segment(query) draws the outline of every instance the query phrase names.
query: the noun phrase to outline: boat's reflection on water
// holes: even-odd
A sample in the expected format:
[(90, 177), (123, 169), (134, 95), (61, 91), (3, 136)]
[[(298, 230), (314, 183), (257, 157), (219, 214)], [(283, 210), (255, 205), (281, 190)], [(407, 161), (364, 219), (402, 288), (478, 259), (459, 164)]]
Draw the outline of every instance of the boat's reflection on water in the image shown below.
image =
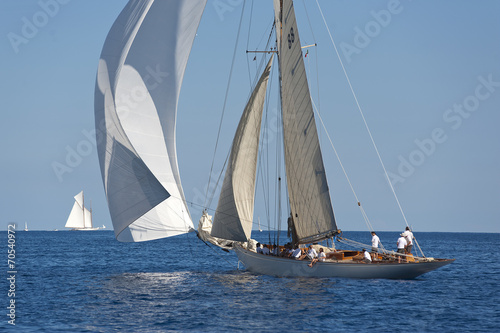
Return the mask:
[(261, 301), (272, 300), (284, 306), (289, 306), (293, 303), (286, 304), (286, 302), (299, 300), (302, 302), (306, 302), (318, 300), (324, 298), (325, 292), (329, 293), (330, 301), (334, 302), (335, 296), (334, 291), (336, 287), (337, 283), (335, 279), (325, 278), (321, 279), (311, 278), (298, 278), (276, 277), (262, 275), (258, 275), (245, 271), (232, 271), (225, 274), (215, 274), (211, 276), (215, 283), (219, 283), (222, 289), (227, 293), (232, 292), (236, 294), (246, 293), (247, 295), (252, 294), (255, 299)]
[[(180, 271), (179, 272), (127, 273), (109, 276), (91, 286), (88, 296), (93, 300), (87, 309), (94, 314), (96, 318), (88, 318), (97, 325), (103, 322), (110, 323), (114, 329), (122, 331), (130, 327), (135, 327), (143, 325), (151, 328), (152, 324), (161, 327), (178, 323), (185, 327), (190, 317), (193, 317), (193, 329), (202, 329), (197, 326), (201, 322), (196, 320), (194, 309), (202, 310), (205, 306), (204, 300), (210, 293), (210, 288), (204, 285), (203, 273)], [(122, 310), (120, 316), (115, 315), (117, 306)]]
[[(239, 304), (239, 307), (248, 308), (254, 305), (271, 300), (275, 303), (284, 306), (293, 299), (308, 302), (324, 297), (326, 291), (330, 294), (330, 301), (334, 301), (335, 296), (333, 292), (337, 287), (335, 279), (288, 278), (281, 278), (257, 275), (245, 271), (234, 270), (230, 271), (212, 272), (188, 271), (158, 273), (126, 273), (107, 277), (98, 285), (94, 285), (91, 292), (101, 305), (129, 304), (134, 307), (135, 314), (151, 316), (155, 309), (165, 314), (174, 311), (188, 310), (190, 306), (203, 307), (222, 302), (229, 304)], [(176, 305), (176, 310), (164, 306)]]

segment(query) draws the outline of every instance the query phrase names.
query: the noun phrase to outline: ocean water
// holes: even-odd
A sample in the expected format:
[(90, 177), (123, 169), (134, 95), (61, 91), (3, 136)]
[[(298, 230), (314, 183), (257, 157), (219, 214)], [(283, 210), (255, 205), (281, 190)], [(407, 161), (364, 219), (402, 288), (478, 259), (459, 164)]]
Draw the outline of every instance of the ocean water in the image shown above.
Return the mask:
[[(4, 251), (3, 277), (1, 281), (3, 314), (0, 331), (37, 332), (145, 332), (188, 331), (315, 332), (393, 332), (409, 330), (415, 332), (496, 332), (500, 330), (500, 263), (499, 259), (500, 234), (430, 233), (415, 233), (416, 237), (427, 256), (457, 258), (454, 263), (413, 280), (364, 280), (333, 278), (323, 279), (284, 278), (255, 275), (238, 268), (238, 260), (234, 254), (208, 247), (193, 234), (144, 243), (119, 243), (111, 231), (77, 232), (17, 231), (15, 235), (15, 297), (7, 297), (11, 286), (8, 280), (7, 251)], [(380, 232), (379, 236), (387, 248), (397, 240), (398, 232)], [(370, 240), (369, 232), (344, 232), (344, 237), (365, 242)], [(15, 327), (8, 323), (9, 302), (15, 300)], [(254, 238), (261, 241), (268, 239), (268, 232), (254, 232)], [(3, 231), (1, 237), (5, 250), (8, 245), (7, 232)]]

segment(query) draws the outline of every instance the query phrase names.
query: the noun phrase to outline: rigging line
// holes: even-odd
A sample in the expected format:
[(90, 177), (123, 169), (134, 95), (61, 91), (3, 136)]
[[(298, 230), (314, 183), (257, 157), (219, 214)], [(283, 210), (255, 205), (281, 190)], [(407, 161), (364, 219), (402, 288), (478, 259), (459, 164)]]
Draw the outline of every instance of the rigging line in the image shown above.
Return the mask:
[[(261, 150), (259, 153), (259, 165), (257, 179), (259, 179), (259, 175), (261, 180), (261, 185), (263, 196), (267, 222), (270, 218), (269, 214), (269, 210), (268, 195), (266, 197), (266, 188), (267, 190), (266, 184), (269, 184), (266, 180), (266, 175), (267, 169), (265, 168), (265, 164), (263, 161), (263, 156), (264, 152)], [(264, 122), (267, 123), (267, 120)]]
[(317, 5), (328, 33), (331, 41), (334, 47), (336, 53), (339, 60), (345, 76), (349, 85), (350, 89), (362, 118), (370, 138), (378, 157), (390, 187), (392, 191), (398, 206), (405, 222), (409, 228), (409, 225), (399, 200), (397, 196), (394, 188), (391, 182), (387, 171), (383, 162), (380, 154), (367, 123), (358, 100), (351, 83), (346, 70), (334, 41), (331, 33), (320, 6), (318, 0), (316, 0)]
[[(250, 65), (248, 61), (248, 54), (251, 53), (268, 53), (271, 51), (268, 49), (274, 28), (274, 17), (271, 22), (266, 28), (259, 41), (256, 45), (255, 51), (249, 51), (249, 47), (250, 31), (250, 27), (249, 30), (247, 42), (247, 47), (246, 51), (247, 55), (247, 64), (249, 72), (249, 76), (250, 82), (252, 82), (250, 70)], [(264, 48), (265, 51), (257, 51), (260, 46), (268, 30), (270, 31), (267, 42), (266, 46)], [(255, 68), (257, 74), (259, 71), (257, 67), (257, 62)], [(252, 3), (252, 11), (253, 9), (253, 1)], [(271, 28), (268, 27), (270, 26)]]
[[(210, 184), (215, 158), (221, 131), (223, 119), (227, 103), (232, 75), (235, 62), (237, 48), (239, 40), (243, 18), (244, 11), (245, 7), (245, 0), (242, 7), (238, 29), (233, 54), (229, 77), (224, 100), (221, 117), (219, 126), (217, 136), (211, 167), (210, 171), (208, 184)], [(208, 186), (207, 189), (205, 199), (206, 201), (208, 198)]]
[[(252, 22), (253, 13), (253, 9), (254, 1), (252, 0), (252, 2), (250, 8), (250, 14), (248, 31), (247, 40), (246, 50), (250, 49), (249, 48), (250, 35)], [(247, 66), (248, 70), (249, 80), (250, 85), (252, 84), (252, 80), (250, 68), (250, 63), (248, 59), (248, 52), (247, 55)]]
[[(267, 123), (266, 131), (265, 154), (266, 162), (262, 164), (265, 166), (266, 170), (265, 176), (266, 178), (264, 185), (266, 186), (267, 196), (267, 201), (265, 202), (266, 210), (266, 215), (268, 223), (269, 228), (269, 222), (271, 218), (270, 211), (270, 178), (269, 151), (270, 153), (269, 144), (270, 130), (271, 128), (269, 120), (270, 119), (269, 108), (271, 100), (271, 93), (273, 92), (274, 82), (274, 78), (276, 74), (278, 65), (273, 65), (272, 72), (273, 76), (270, 76), (270, 82), (268, 82), (268, 86), (266, 100), (266, 125)], [(277, 59), (275, 64), (279, 63)], [(268, 42), (269, 45), (269, 39)], [(279, 70), (278, 73), (279, 76)]]
[[(258, 174), (257, 179), (259, 179), (259, 175), (260, 175), (262, 191), (263, 193), (264, 202), (266, 214), (266, 219), (269, 220), (270, 218), (269, 213), (268, 194), (266, 197), (266, 188), (267, 190), (266, 184), (268, 184), (268, 180), (267, 182), (266, 177), (267, 170), (263, 161), (264, 157), (263, 158), (264, 152), (262, 149), (259, 153), (260, 158), (259, 156), (258, 163), (259, 163)], [(268, 126), (264, 127), (264, 131), (263, 135), (267, 135), (267, 127)], [(265, 124), (267, 124), (267, 116), (264, 123)]]
[[(232, 147), (231, 147), (228, 152), (225, 160), (218, 177), (214, 187), (213, 188), (212, 192), (210, 194), (209, 199), (207, 204), (206, 202), (203, 208), (207, 208), (207, 207), (211, 206), (214, 196), (215, 198), (215, 193), (218, 187), (228, 161), (230, 156), (231, 150)], [(208, 183), (207, 188), (207, 192), (210, 187), (210, 183)]]
[[(282, 160), (281, 159), (281, 148), (280, 139), (279, 132), (277, 136), (276, 149), (276, 170), (278, 182), (277, 183), (277, 198), (276, 196), (277, 202), (276, 221), (276, 225), (278, 232), (278, 244), (279, 242), (279, 233), (281, 226), (281, 219), (282, 211), (281, 206), (282, 198), (281, 165)], [(279, 112), (276, 116), (277, 118), (277, 123), (279, 123)]]
[(304, 1), (302, 1), (304, 9), (307, 19), (310, 29), (314, 42), (316, 43), (316, 39), (314, 35), (314, 33), (310, 20), (308, 13), (307, 8)]
[[(269, 121), (269, 112), (270, 98), (273, 87), (275, 69), (277, 60), (276, 61), (271, 68), (271, 72), (269, 76), (269, 81), (267, 85), (266, 95), (265, 102), (265, 126), (262, 138), (260, 156), (259, 163), (263, 170), (262, 179), (262, 185), (264, 196), (264, 203), (266, 211), (266, 217), (268, 226), (268, 230), (270, 230), (270, 222), (271, 218), (270, 213), (270, 180), (269, 155), (269, 137), (270, 137), (269, 133), (271, 127)], [(270, 34), (266, 46), (266, 50), (269, 45), (271, 36)], [(265, 156), (265, 162), (263, 161)]]
[[(274, 199), (275, 199), (274, 207), (275, 211), (275, 222), (274, 227), (279, 230), (280, 229), (275, 227), (277, 227), (280, 220), (281, 208), (280, 204), (281, 202), (281, 160), (280, 130), (278, 125), (276, 136), (275, 157), (275, 173), (274, 177), (275, 193)], [(276, 114), (276, 123), (279, 124), (280, 118), (278, 111)]]
[(311, 102), (322, 125), (333, 150), (337, 159), (346, 178), (353, 194), (361, 211), (363, 217), (370, 231), (374, 231), (365, 212), (361, 205), (360, 201), (349, 178), (341, 160), (335, 148), (332, 140), (320, 114), (314, 102), (311, 97)]
[[(357, 248), (369, 248), (372, 246), (371, 245), (344, 238), (338, 240), (339, 242), (352, 247)], [(396, 254), (396, 252), (395, 251), (387, 250), (383, 247), (381, 242), (380, 241), (381, 248), (377, 249), (380, 251), (377, 253), (382, 254)]]
[[(414, 256), (410, 253), (411, 254), (407, 254), (397, 253), (396, 251), (384, 249), (385, 248), (380, 248), (378, 253), (384, 255), (394, 255), (404, 257), (410, 257), (410, 256), (416, 259), (423, 259), (426, 257), (419, 257), (418, 255)], [(365, 248), (370, 247), (370, 245), (344, 238), (338, 240), (339, 242), (355, 248)]]
[[(417, 245), (417, 247), (419, 250), (423, 258), (424, 257), (425, 259), (425, 256), (422, 249), (421, 248), (415, 236), (413, 236), (413, 240), (412, 241), (414, 240), (416, 245)], [(409, 229), (412, 230), (412, 228)]]
[[(270, 74), (269, 79), (267, 93), (265, 100), (265, 114), (263, 130), (261, 132), (261, 137), (258, 163), (259, 161), (259, 173), (261, 177), (263, 195), (267, 221), (271, 220), (270, 219), (269, 206), (269, 167), (266, 168), (266, 163), (263, 162), (264, 158), (264, 151), (266, 154), (266, 161), (268, 161), (269, 131), (270, 126), (268, 120), (269, 106), (270, 100), (269, 96), (271, 93), (273, 79), (274, 75)], [(271, 71), (274, 72), (276, 66), (272, 66)], [(267, 197), (266, 194), (266, 189), (267, 191)]]
[[(268, 40), (266, 45), (265, 50), (267, 50), (270, 41), (275, 27), (274, 16), (273, 17), (270, 24), (268, 24), (261, 37), (258, 43), (257, 42), (257, 46), (256, 50), (262, 42), (265, 36), (267, 31), (270, 31), (268, 36)], [(270, 27), (272, 28), (269, 28)]]

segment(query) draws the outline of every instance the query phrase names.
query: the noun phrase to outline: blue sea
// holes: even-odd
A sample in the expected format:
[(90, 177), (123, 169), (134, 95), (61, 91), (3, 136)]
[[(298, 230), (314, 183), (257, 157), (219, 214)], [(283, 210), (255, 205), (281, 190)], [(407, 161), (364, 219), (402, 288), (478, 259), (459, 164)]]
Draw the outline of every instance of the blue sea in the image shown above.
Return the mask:
[[(317, 332), (498, 332), (500, 328), (500, 234), (460, 233), (414, 233), (426, 255), (439, 258), (457, 258), (454, 263), (413, 280), (364, 280), (333, 278), (322, 279), (286, 278), (255, 275), (238, 268), (237, 256), (207, 246), (192, 234), (144, 243), (121, 243), (115, 240), (113, 231), (78, 232), (72, 231), (15, 231), (15, 283), (9, 280), (7, 231), (1, 234), (4, 250), (2, 289), (2, 321), (0, 330), (26, 332), (151, 332), (184, 331)], [(367, 243), (371, 240), (369, 232), (344, 232), (345, 237)], [(397, 240), (398, 232), (380, 232), (379, 236), (387, 248)], [(15, 326), (9, 324), (9, 301), (15, 299)], [(256, 231), (252, 236), (259, 241), (268, 241), (268, 233)], [(16, 296), (8, 297), (8, 292), (14, 286)]]

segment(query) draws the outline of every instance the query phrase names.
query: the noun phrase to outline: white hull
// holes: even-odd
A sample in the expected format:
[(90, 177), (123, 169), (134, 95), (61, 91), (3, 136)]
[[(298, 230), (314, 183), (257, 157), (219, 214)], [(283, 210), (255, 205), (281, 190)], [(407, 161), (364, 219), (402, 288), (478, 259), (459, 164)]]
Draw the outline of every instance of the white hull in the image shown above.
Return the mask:
[(94, 227), (92, 228), (74, 228), (70, 230), (73, 231), (92, 231), (104, 229), (99, 227)]
[(308, 266), (310, 260), (297, 260), (272, 256), (268, 256), (260, 254), (244, 249), (240, 246), (235, 246), (235, 251), (239, 259), (248, 271), (259, 274), (276, 276), (297, 277), (338, 277), (368, 279), (412, 279), (423, 274), (448, 264), (454, 261), (454, 259), (437, 259), (431, 262), (409, 263), (376, 263), (348, 262), (318, 262), (312, 268)]

